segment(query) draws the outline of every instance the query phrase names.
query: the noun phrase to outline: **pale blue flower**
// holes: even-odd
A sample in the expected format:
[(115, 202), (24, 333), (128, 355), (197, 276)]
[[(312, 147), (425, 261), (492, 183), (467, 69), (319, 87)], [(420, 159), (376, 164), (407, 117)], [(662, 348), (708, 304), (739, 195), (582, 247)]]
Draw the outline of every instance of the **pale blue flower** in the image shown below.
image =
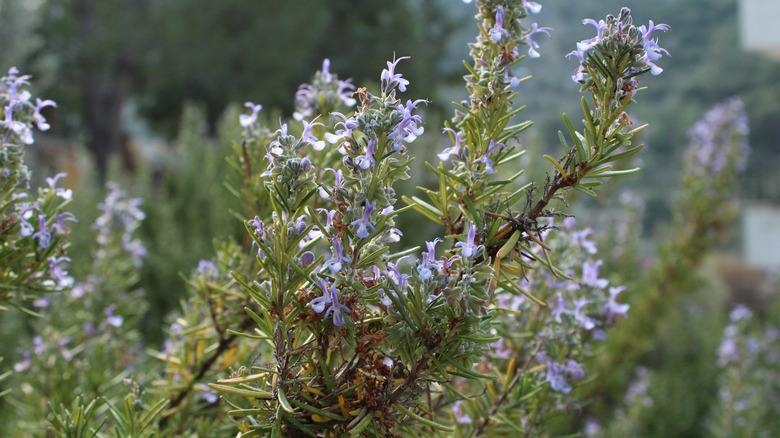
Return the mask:
[(397, 287), (399, 291), (403, 291), (403, 290), (408, 284), (407, 280), (409, 276), (408, 274), (402, 274), (398, 266), (405, 259), (409, 258), (411, 256), (405, 256), (399, 258), (395, 263), (391, 262), (387, 262), (387, 266), (388, 268), (387, 272), (389, 277), (393, 280)]
[(421, 279), (426, 280), (433, 276), (433, 270), (438, 270), (439, 266), (436, 260), (435, 248), (437, 243), (442, 241), (439, 237), (431, 241), (426, 242), (427, 251), (422, 253), (422, 261), (416, 268)]
[(375, 161), (373, 157), (376, 144), (376, 139), (372, 133), (370, 140), (367, 145), (365, 154), (359, 156), (355, 158), (355, 162), (361, 169), (366, 170), (374, 165)]
[(333, 246), (333, 258), (329, 259), (323, 264), (323, 268), (327, 268), (334, 274), (340, 271), (342, 267), (342, 263), (347, 263), (352, 262), (350, 258), (344, 256), (343, 253), (342, 243), (340, 238), (332, 238)]
[(409, 83), (409, 81), (403, 78), (401, 74), (397, 74), (393, 71), (399, 61), (405, 59), (410, 59), (406, 56), (394, 60), (391, 62), (387, 60), (387, 69), (382, 70), (381, 77), (382, 91), (384, 94), (388, 94), (396, 87), (402, 92), (406, 92), (406, 87)]
[(542, 7), (542, 5), (536, 2), (532, 1), (525, 1), (524, 0), (523, 5), (529, 13), (536, 14), (537, 14), (541, 11)]
[(570, 359), (567, 364), (566, 369), (570, 376), (572, 380), (577, 380), (582, 379), (585, 375), (584, 369), (582, 365), (574, 360)]
[(325, 141), (320, 140), (314, 136), (310, 133), (311, 129), (316, 126), (325, 126), (321, 123), (316, 121), (319, 116), (310, 122), (305, 121), (307, 120), (302, 120), (303, 128), (303, 132), (301, 137), (301, 141), (310, 143), (315, 150), (319, 151), (323, 150), (326, 144)]
[(554, 304), (551, 310), (551, 315), (557, 323), (561, 323), (561, 315), (565, 313), (567, 309), (566, 303), (562, 295), (559, 291), (555, 300), (554, 299)]
[(475, 244), (475, 236), (476, 228), (475, 224), (471, 221), (468, 234), (466, 242), (457, 242), (455, 245), (456, 248), (461, 246), (461, 254), (463, 257), (470, 258), (476, 256), (478, 248)]
[(252, 110), (251, 114), (247, 115), (244, 114), (240, 115), (239, 120), (241, 126), (246, 128), (256, 123), (257, 119), (258, 112), (262, 109), (262, 105), (256, 105), (251, 102), (247, 102), (243, 105)]
[(419, 136), (423, 134), (424, 130), (424, 126), (417, 126), (423, 121), (419, 114), (413, 116), (412, 112), (419, 103), (427, 103), (424, 99), (419, 99), (415, 101), (408, 100), (405, 106), (399, 104), (398, 109), (403, 115), (402, 120), (398, 123), (393, 131), (386, 137), (393, 140), (393, 146), (396, 152), (400, 153), (404, 152), (403, 142), (410, 143), (414, 141)]
[(358, 226), (356, 233), (359, 238), (364, 239), (370, 235), (368, 231), (369, 226), (373, 232), (376, 232), (376, 228), (374, 226), (369, 220), (373, 212), (376, 208), (376, 200), (369, 204), (368, 200), (365, 200), (365, 208), (363, 214), (361, 218), (351, 222), (350, 226)]
[(591, 330), (596, 326), (595, 321), (583, 313), (583, 307), (592, 301), (585, 299), (581, 299), (574, 302), (574, 306), (575, 306), (573, 315), (575, 319), (583, 329), (587, 330)]
[[(472, 420), (469, 415), (462, 412), (462, 400), (457, 400), (452, 407), (452, 411), (455, 416), (458, 423), (465, 424), (471, 424)], [(468, 3), (472, 0), (464, 0), (464, 3)]]
[(114, 313), (117, 307), (116, 304), (111, 304), (104, 310), (105, 316), (106, 314), (108, 324), (114, 327), (118, 328), (122, 326), (124, 321), (123, 316), (119, 315), (115, 315)]
[(603, 264), (603, 261), (600, 260), (595, 262), (591, 262), (587, 261), (583, 263), (582, 282), (586, 285), (598, 288), (603, 290), (608, 284), (608, 280), (598, 278), (599, 266)]
[(537, 23), (533, 23), (530, 32), (523, 37), (525, 41), (529, 46), (529, 56), (532, 58), (536, 58), (540, 57), (538, 50), (540, 46), (533, 38), (537, 33), (543, 33), (550, 37), (550, 32), (553, 28), (545, 27), (539, 28)]
[(333, 316), (333, 322), (335, 326), (342, 326), (344, 323), (344, 317), (341, 311), (345, 311), (351, 314), (351, 309), (338, 302), (338, 289), (334, 284), (328, 285), (326, 281), (322, 279), (320, 279), (317, 284), (323, 292), (323, 296), (315, 299), (310, 302), (312, 307), (315, 312), (320, 313), (324, 310), (327, 304), (331, 305), (327, 310), (323, 317), (327, 318), (332, 312)]
[(44, 249), (49, 247), (51, 242), (52, 235), (50, 230), (46, 226), (46, 214), (39, 214), (38, 218), (39, 220), (39, 225), (38, 232), (32, 234), (31, 238), (34, 239), (36, 238), (39, 239), (39, 247)]
[(495, 174), (497, 171), (493, 169), (494, 163), (490, 157), (491, 153), (497, 148), (503, 148), (506, 146), (502, 143), (498, 143), (491, 139), (487, 149), (487, 150), (483, 156), (474, 161), (476, 162), (480, 162), (485, 164), (485, 173), (489, 175)]
[(326, 222), (325, 227), (327, 228), (331, 226), (336, 214), (338, 213), (338, 211), (334, 209), (335, 210), (328, 210), (324, 208), (319, 208), (318, 207), (317, 212), (324, 212), (326, 216)]
[[(335, 144), (339, 142), (347, 141), (352, 135), (352, 131), (360, 126), (354, 118), (347, 118), (344, 114), (337, 112), (330, 113), (344, 120), (340, 122), (337, 122), (335, 126), (338, 128), (339, 124), (342, 128), (336, 130), (334, 134), (327, 132), (325, 135), (326, 140), (332, 144)], [(346, 154), (346, 150), (341, 146), (339, 146), (339, 151), (342, 155)]]
[(320, 197), (324, 199), (329, 199), (331, 195), (335, 190), (337, 188), (343, 187), (343, 173), (341, 169), (335, 170), (331, 168), (326, 168), (325, 171), (329, 171), (333, 173), (335, 178), (334, 186), (320, 185), (318, 189)]
[(495, 25), (488, 31), (488, 35), (493, 41), (498, 42), (505, 37), (509, 37), (509, 32), (503, 27), (504, 11), (503, 6), (498, 6), (496, 10)]
[(616, 296), (620, 293), (627, 289), (624, 285), (617, 287), (610, 287), (609, 292), (610, 296), (605, 306), (604, 312), (607, 316), (607, 320), (610, 325), (614, 325), (616, 318), (620, 316), (628, 318), (627, 312), (630, 308), (630, 304), (621, 304), (616, 301)]
[(448, 131), (452, 133), (455, 138), (455, 145), (452, 147), (446, 149), (437, 155), (441, 161), (447, 161), (451, 155), (459, 156), (461, 152), (461, 142), (462, 132), (459, 131), (457, 132), (450, 128), (444, 128), (444, 132)]
[(51, 277), (57, 282), (57, 288), (61, 289), (73, 286), (74, 280), (67, 272), (67, 263), (71, 262), (70, 258), (66, 256), (59, 256), (61, 257), (52, 256), (49, 260), (49, 270)]
[(658, 39), (651, 39), (652, 33), (656, 30), (658, 30), (666, 32), (670, 30), (670, 26), (663, 24), (655, 25), (651, 19), (648, 27), (643, 26), (639, 27), (639, 31), (644, 35), (642, 41), (645, 52), (644, 63), (651, 67), (651, 74), (658, 75), (664, 70), (653, 63), (660, 59), (664, 53), (669, 57), (669, 52), (659, 46), (658, 45)]
[(55, 102), (51, 100), (41, 100), (40, 98), (36, 98), (36, 104), (34, 112), (32, 118), (34, 122), (39, 130), (44, 131), (50, 129), (50, 125), (48, 124), (46, 120), (39, 112), (44, 108), (49, 106), (57, 108), (57, 106)]

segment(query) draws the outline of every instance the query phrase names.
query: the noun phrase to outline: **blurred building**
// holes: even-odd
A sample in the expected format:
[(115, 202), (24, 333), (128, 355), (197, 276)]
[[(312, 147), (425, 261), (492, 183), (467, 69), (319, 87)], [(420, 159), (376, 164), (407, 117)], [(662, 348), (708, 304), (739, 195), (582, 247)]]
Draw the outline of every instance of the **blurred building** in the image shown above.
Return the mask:
[[(772, 177), (746, 178), (747, 186), (743, 193), (750, 193), (752, 199), (742, 207), (742, 242), (743, 254), (747, 262), (755, 266), (774, 271), (780, 270), (780, 204), (780, 195), (777, 191), (780, 184), (776, 174)], [(740, 0), (740, 37), (743, 48), (748, 51), (757, 53), (775, 60), (780, 60), (780, 28), (777, 24), (780, 20), (780, 0)]]
[(740, 36), (743, 47), (748, 51), (761, 53), (770, 58), (780, 60), (780, 29), (777, 24), (780, 20), (780, 0), (740, 0)]

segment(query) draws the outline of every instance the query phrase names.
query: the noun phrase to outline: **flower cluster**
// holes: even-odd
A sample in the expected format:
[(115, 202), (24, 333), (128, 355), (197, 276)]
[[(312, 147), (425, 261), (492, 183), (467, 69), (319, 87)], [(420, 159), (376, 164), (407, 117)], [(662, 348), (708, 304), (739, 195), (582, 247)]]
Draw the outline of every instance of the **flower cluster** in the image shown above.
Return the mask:
[(747, 142), (748, 129), (748, 121), (744, 106), (739, 98), (731, 98), (717, 105), (706, 113), (704, 117), (689, 130), (690, 144), (686, 152), (686, 172), (701, 178), (711, 180), (725, 172), (739, 172), (745, 169), (750, 148)]
[(63, 287), (71, 287), (69, 293), (48, 295), (33, 302), (37, 312), (44, 316), (30, 323), (34, 335), (31, 349), (20, 349), (20, 359), (14, 365), (15, 374), (10, 379), (15, 387), (24, 386), (25, 390), (13, 393), (15, 410), (34, 420), (20, 427), (26, 435), (46, 435), (47, 426), (45, 421), (39, 421), (50, 413), (49, 407), (40, 402), (43, 397), (52, 404), (70, 403), (76, 393), (91, 398), (99, 396), (106, 400), (115, 400), (126, 391), (120, 383), (122, 379), (148, 362), (140, 341), (139, 322), (146, 309), (142, 291), (134, 289), (139, 277), (138, 270), (142, 255), (142, 245), (133, 235), (144, 216), (138, 206), (140, 200), (128, 199), (116, 184), (111, 184), (106, 199), (99, 207), (102, 212), (93, 226), (95, 239), (92, 253), (92, 264), (84, 268), (84, 276), (75, 281), (64, 272), (64, 256), (53, 257), (51, 281), (56, 281)]
[[(0, 272), (3, 283), (0, 293), (0, 309), (5, 310), (1, 304), (7, 302), (13, 304), (36, 297), (30, 291), (61, 290), (70, 286), (73, 282), (67, 271), (67, 265), (70, 260), (64, 253), (63, 240), (70, 232), (68, 222), (76, 221), (74, 216), (62, 209), (71, 201), (72, 191), (57, 186), (57, 182), (66, 175), (61, 173), (51, 178), (45, 178), (46, 186), (39, 188), (36, 198), (28, 191), (30, 174), (23, 161), (23, 147), (34, 142), (33, 128), (45, 131), (50, 127), (41, 112), (44, 108), (57, 106), (53, 101), (36, 98), (33, 103), (31, 93), (25, 89), (29, 84), (29, 76), (20, 74), (16, 68), (11, 68), (6, 76), (0, 79), (0, 105), (3, 109), (2, 132), (0, 142), (0, 247), (4, 248), (3, 263)], [(48, 304), (48, 299), (42, 298), (33, 302), (37, 308)]]
[(138, 208), (143, 201), (139, 198), (127, 198), (117, 183), (108, 182), (107, 186), (109, 190), (104, 202), (98, 205), (98, 209), (103, 212), (96, 220), (92, 228), (98, 231), (97, 241), (100, 247), (95, 255), (96, 259), (105, 258), (109, 256), (104, 252), (112, 250), (112, 240), (118, 238), (119, 248), (128, 253), (136, 266), (140, 266), (143, 258), (147, 252), (141, 241), (133, 235), (145, 218), (145, 213)]
[[(438, 155), (443, 162), (432, 168), (439, 179), (439, 191), (425, 190), (430, 200), (403, 198), (410, 207), (445, 227), (447, 236), (426, 242), (418, 261), (402, 264), (416, 249), (394, 252), (389, 247), (398, 240), (395, 181), (405, 177), (410, 160), (407, 147), (423, 133), (420, 100), (398, 98), (410, 84), (399, 70), (405, 57), (393, 58), (381, 73), (378, 96), (361, 87), (354, 95), (360, 101), (354, 114), (322, 113), (324, 107), (304, 103), (296, 116), (303, 126), (296, 133), (285, 123), (268, 139), (246, 129), (244, 144), (264, 144), (267, 169), (261, 174), (262, 192), (253, 197), (269, 199), (264, 211), (245, 223), (256, 250), (257, 271), (245, 279), (236, 277), (258, 308), (249, 321), (257, 327), (248, 338), (269, 340), (272, 364), (208, 385), (223, 394), (273, 400), (269, 407), (253, 411), (250, 421), (257, 433), (278, 433), (293, 428), (308, 434), (325, 422), (357, 434), (369, 427), (382, 434), (398, 426), (397, 412), (418, 419), (410, 410), (430, 382), (444, 382), (431, 403), (438, 405), (458, 401), (457, 424), (468, 424), (479, 435), (489, 423), (479, 420), (475, 404), (460, 391), (478, 390), (478, 380), (490, 377), (471, 370), (473, 365), (505, 367), (507, 359), (535, 367), (508, 371), (548, 387), (543, 398), (512, 405), (526, 430), (540, 430), (538, 411), (577, 406), (576, 399), (565, 397), (586, 374), (585, 361), (592, 353), (592, 342), (604, 339), (606, 328), (627, 316), (628, 306), (617, 301), (624, 287), (612, 287), (599, 274), (600, 261), (589, 260), (596, 249), (586, 230), (573, 231), (573, 219), (565, 220), (566, 233), (556, 238), (554, 218), (566, 216), (547, 206), (558, 190), (575, 185), (586, 191), (598, 184), (581, 182), (590, 172), (610, 177), (609, 162), (632, 153), (614, 153), (629, 142), (631, 135), (605, 116), (630, 104), (611, 83), (612, 95), (592, 115), (584, 135), (570, 131), (579, 148), (570, 148), (539, 199), (534, 188), (508, 189), (520, 174), (497, 181), (501, 166), (518, 157), (510, 141), (531, 123), (510, 124), (513, 89), (522, 81), (512, 76), (511, 66), (520, 59), (518, 47), (528, 45), (530, 58), (539, 55), (535, 38), (550, 31), (535, 23), (526, 29), (519, 21), (540, 9), (537, 3), (480, 1), (477, 6), (484, 31), (472, 47), (473, 63), (466, 78), (471, 100), (457, 106), (456, 114), (446, 130), (455, 144)], [(312, 91), (334, 83), (327, 61), (311, 86), (299, 90), (298, 101), (311, 102)], [(484, 398), (482, 409), (500, 409), (504, 397)], [(522, 214), (502, 215), (524, 197), (527, 204)], [(552, 247), (563, 251), (556, 267), (548, 254)], [(500, 311), (521, 315), (508, 321), (495, 318)], [(257, 121), (257, 105), (247, 105), (253, 110), (244, 120)], [(510, 393), (520, 377), (501, 383)], [(533, 341), (516, 337), (533, 327)], [(595, 124), (612, 127), (609, 132), (597, 134)], [(587, 135), (595, 147), (587, 151), (582, 144)], [(548, 271), (533, 270), (535, 263), (546, 265)], [(236, 384), (252, 392), (238, 394)], [(430, 423), (435, 429), (448, 430), (442, 424)], [(645, 57), (643, 45), (635, 56)], [(309, 418), (298, 409), (317, 414)]]
[(661, 58), (663, 54), (669, 55), (667, 51), (658, 45), (658, 39), (652, 37), (655, 31), (669, 31), (670, 27), (665, 24), (655, 25), (652, 20), (647, 27), (643, 25), (637, 28), (633, 26), (629, 8), (623, 8), (617, 18), (611, 15), (604, 20), (584, 19), (583, 24), (593, 25), (597, 32), (596, 36), (577, 43), (577, 49), (569, 53), (567, 57), (575, 56), (580, 63), (572, 77), (573, 81), (582, 84), (584, 89), (613, 69), (613, 65), (617, 66), (621, 74), (617, 77), (619, 88), (632, 95), (636, 87), (636, 76), (649, 71), (654, 75), (658, 75), (664, 70), (653, 63)]
[[(709, 433), (716, 437), (739, 436), (755, 436), (765, 432), (770, 436), (780, 431), (775, 420), (780, 413), (777, 402), (780, 398), (780, 371), (777, 345), (780, 340), (776, 309), (772, 309), (763, 321), (744, 305), (738, 304), (731, 310), (721, 343), (717, 351), (717, 364), (721, 371), (718, 381), (718, 401), (714, 404), (707, 423)], [(765, 429), (759, 433), (756, 429), (756, 425), (764, 425)]]
[(15, 186), (23, 188), (28, 186), (29, 178), (29, 173), (22, 161), (22, 146), (34, 143), (33, 127), (45, 132), (50, 126), (40, 112), (47, 107), (56, 107), (56, 103), (50, 100), (42, 100), (38, 97), (33, 103), (31, 93), (23, 88), (29, 84), (30, 75), (20, 75), (18, 69), (12, 67), (6, 76), (0, 79), (0, 105), (3, 109), (3, 119), (0, 123), (2, 130), (2, 154), (0, 154), (0, 187), (7, 187), (9, 182)]
[(322, 64), (322, 68), (315, 76), (312, 84), (304, 84), (300, 86), (295, 96), (295, 106), (296, 110), (292, 117), (296, 120), (311, 119), (319, 114), (327, 114), (336, 110), (339, 104), (349, 107), (355, 106), (356, 101), (352, 96), (353, 86), (350, 79), (340, 81), (335, 73), (330, 72), (330, 59), (325, 59)]

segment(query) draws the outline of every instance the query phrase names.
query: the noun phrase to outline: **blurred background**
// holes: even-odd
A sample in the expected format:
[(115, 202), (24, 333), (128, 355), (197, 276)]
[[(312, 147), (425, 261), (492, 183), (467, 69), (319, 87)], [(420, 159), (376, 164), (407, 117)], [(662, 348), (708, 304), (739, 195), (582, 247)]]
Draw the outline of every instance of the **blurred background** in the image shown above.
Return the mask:
[[(468, 44), (476, 33), (473, 7), (458, 0), (371, 2), (352, 0), (243, 1), (239, 0), (0, 0), (0, 70), (15, 66), (31, 76), (35, 94), (59, 103), (45, 114), (52, 126), (28, 151), (27, 158), (38, 181), (59, 172), (68, 172), (66, 185), (75, 190), (72, 210), (80, 221), (70, 238), (74, 274), (88, 257), (88, 241), (78, 238), (99, 213), (94, 206), (103, 198), (105, 181), (119, 181), (132, 195), (143, 198), (147, 216), (141, 232), (149, 253), (139, 281), (151, 306), (143, 327), (148, 342), (159, 342), (163, 318), (185, 295), (184, 276), (214, 253), (214, 241), (242, 236), (244, 226), (229, 213), (237, 208), (222, 183), (231, 171), (224, 162), (241, 133), (236, 120), (246, 100), (264, 105), (263, 116), (270, 127), (292, 115), (294, 93), (329, 57), (331, 71), (359, 86), (375, 86), (386, 61), (396, 56), (412, 56), (397, 68), (411, 83), (405, 96), (432, 100), (425, 110), (426, 134), (412, 147), (420, 165), (404, 188), (410, 192), (430, 178), (421, 164), (442, 149), (438, 126), (453, 113), (450, 102), (465, 98), (462, 60), (468, 58)], [(706, 400), (716, 391), (702, 379), (715, 373), (712, 363), (731, 302), (746, 302), (760, 308), (774, 292), (775, 271), (780, 265), (780, 156), (780, 32), (775, 25), (780, 19), (780, 2), (769, 0), (670, 0), (642, 1), (584, 0), (576, 2), (546, 2), (541, 13), (528, 19), (553, 28), (552, 39), (540, 40), (542, 57), (517, 63), (515, 76), (534, 75), (519, 87), (516, 103), (528, 107), (521, 115), (536, 122), (519, 140), (534, 156), (562, 154), (557, 133), (563, 126), (560, 113), (580, 114), (579, 87), (570, 80), (576, 63), (564, 57), (581, 40), (592, 36), (593, 27), (580, 25), (582, 18), (601, 18), (628, 5), (637, 25), (653, 21), (671, 25), (672, 33), (658, 35), (671, 56), (662, 59), (663, 75), (642, 80), (649, 89), (639, 95), (633, 118), (635, 125), (651, 124), (640, 140), (648, 146), (641, 154), (641, 174), (618, 182), (645, 205), (637, 219), (641, 238), (639, 257), (647, 266), (657, 254), (657, 243), (673, 231), (675, 208), (669, 207), (679, 200), (681, 169), (690, 127), (717, 103), (734, 96), (741, 98), (749, 118), (751, 151), (745, 171), (733, 182), (738, 208), (712, 255), (701, 264), (705, 280), (678, 313), (668, 317), (656, 343), (670, 361), (654, 363), (659, 375), (673, 368), (678, 376), (659, 380), (656, 402), (645, 414), (647, 419), (667, 414), (685, 418), (670, 429), (646, 426), (644, 436), (700, 436), (706, 401), (688, 414), (679, 410), (697, 392)], [(618, 195), (607, 186), (602, 200), (575, 203), (583, 225), (596, 225), (597, 217), (587, 213)], [(539, 180), (545, 175), (531, 158), (528, 177)], [(410, 241), (420, 241), (435, 230), (423, 230), (415, 237), (401, 224)], [(678, 386), (685, 380), (701, 387)], [(697, 373), (702, 381), (689, 381)]]

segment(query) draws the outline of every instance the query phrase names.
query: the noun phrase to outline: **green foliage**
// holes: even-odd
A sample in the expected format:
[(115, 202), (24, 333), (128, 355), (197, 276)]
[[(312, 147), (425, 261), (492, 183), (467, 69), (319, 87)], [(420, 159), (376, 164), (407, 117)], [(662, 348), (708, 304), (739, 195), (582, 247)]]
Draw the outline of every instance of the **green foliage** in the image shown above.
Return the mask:
[[(145, 202), (146, 219), (139, 232), (149, 250), (146, 263), (141, 271), (141, 286), (150, 293), (147, 298), (151, 308), (149, 317), (155, 332), (146, 334), (150, 339), (159, 340), (159, 329), (165, 315), (176, 306), (185, 294), (185, 284), (178, 274), (190, 271), (202, 259), (211, 258), (216, 239), (237, 239), (242, 230), (240, 223), (230, 216), (229, 212), (238, 210), (239, 205), (223, 185), (227, 172), (225, 161), (230, 149), (230, 144), (209, 139), (205, 110), (202, 106), (188, 104), (182, 113), (179, 134), (173, 148), (164, 156), (161, 169), (146, 169), (145, 185), (141, 187), (140, 194)], [(219, 124), (221, 131), (230, 132), (238, 125), (236, 112), (228, 112)]]

